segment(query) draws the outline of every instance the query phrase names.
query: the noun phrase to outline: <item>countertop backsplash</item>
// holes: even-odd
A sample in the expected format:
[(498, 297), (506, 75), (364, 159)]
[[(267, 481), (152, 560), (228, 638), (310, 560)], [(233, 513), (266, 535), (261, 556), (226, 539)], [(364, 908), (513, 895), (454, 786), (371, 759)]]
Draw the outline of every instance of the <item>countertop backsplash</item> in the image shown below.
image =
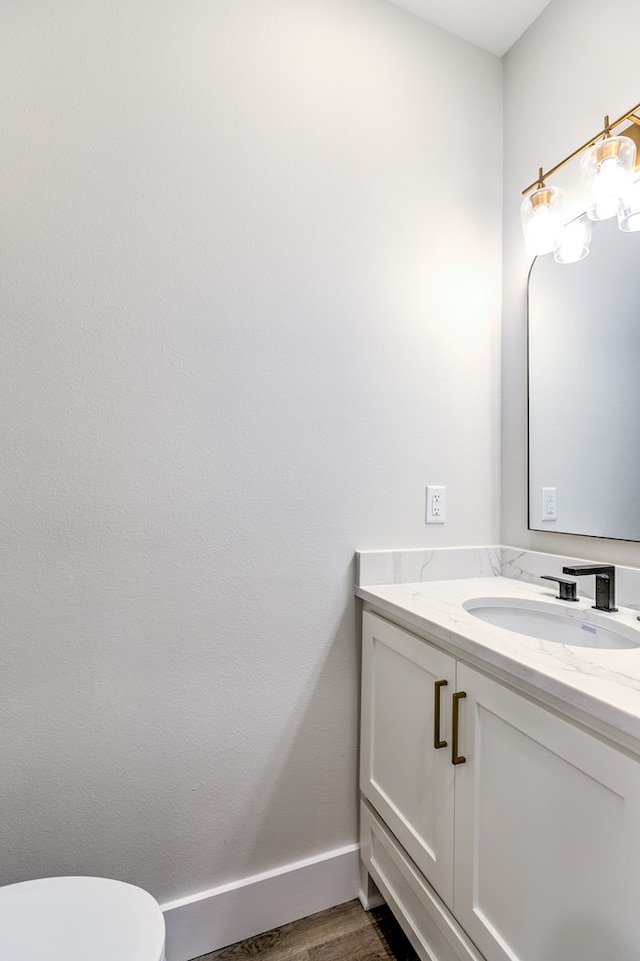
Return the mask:
[[(356, 586), (362, 587), (386, 584), (417, 583), (465, 578), (501, 576), (539, 585), (541, 574), (562, 575), (562, 566), (567, 565), (597, 563), (583, 558), (538, 552), (500, 545), (487, 546), (423, 549), (357, 551)], [(640, 569), (615, 565), (617, 604), (640, 610)], [(590, 576), (576, 578), (579, 596), (594, 598), (595, 578)]]

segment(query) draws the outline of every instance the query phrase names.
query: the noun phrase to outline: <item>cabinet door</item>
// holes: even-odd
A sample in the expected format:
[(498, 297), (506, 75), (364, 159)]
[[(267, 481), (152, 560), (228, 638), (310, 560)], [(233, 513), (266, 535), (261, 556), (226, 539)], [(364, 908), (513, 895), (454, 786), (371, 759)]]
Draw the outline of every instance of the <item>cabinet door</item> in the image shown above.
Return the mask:
[(464, 665), (458, 664), (457, 686), (468, 693), (461, 706), (463, 716), (460, 750), (467, 759), (456, 771), (456, 832), (454, 914), (489, 961), (636, 961), (640, 956), (640, 768), (639, 761)]
[[(455, 660), (426, 642), (370, 613), (365, 613), (363, 620), (362, 714), (360, 776), (361, 790), (444, 901), (451, 906), (453, 890), (453, 797), (454, 769), (450, 761), (450, 702), (455, 680)], [(448, 743), (441, 750), (434, 747), (434, 707), (438, 697), (441, 705), (440, 737)], [(447, 681), (436, 695), (436, 681)]]

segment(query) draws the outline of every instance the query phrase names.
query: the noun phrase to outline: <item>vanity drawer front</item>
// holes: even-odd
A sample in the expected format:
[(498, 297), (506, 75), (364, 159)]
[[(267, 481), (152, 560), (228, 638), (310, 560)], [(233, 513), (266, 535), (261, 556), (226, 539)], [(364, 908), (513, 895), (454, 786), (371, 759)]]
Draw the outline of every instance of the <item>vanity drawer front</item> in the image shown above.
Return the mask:
[(401, 848), (391, 833), (366, 802), (361, 802), (361, 856), (367, 870), (407, 935), (418, 955), (425, 961), (484, 961), (445, 906)]

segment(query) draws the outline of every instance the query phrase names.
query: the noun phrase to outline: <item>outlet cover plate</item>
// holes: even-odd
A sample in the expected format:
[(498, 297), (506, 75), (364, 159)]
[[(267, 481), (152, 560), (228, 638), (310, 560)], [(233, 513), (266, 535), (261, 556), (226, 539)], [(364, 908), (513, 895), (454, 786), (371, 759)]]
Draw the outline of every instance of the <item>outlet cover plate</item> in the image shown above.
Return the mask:
[(426, 489), (426, 509), (425, 524), (444, 524), (446, 520), (446, 486), (440, 486), (428, 485)]

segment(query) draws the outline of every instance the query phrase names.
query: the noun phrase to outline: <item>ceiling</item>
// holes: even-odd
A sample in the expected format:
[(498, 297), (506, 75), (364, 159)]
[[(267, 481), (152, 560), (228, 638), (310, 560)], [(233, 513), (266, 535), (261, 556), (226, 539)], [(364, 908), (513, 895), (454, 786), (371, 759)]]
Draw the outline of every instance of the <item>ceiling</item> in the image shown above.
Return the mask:
[(455, 35), (501, 57), (511, 47), (548, 4), (551, 0), (389, 0), (395, 5)]

